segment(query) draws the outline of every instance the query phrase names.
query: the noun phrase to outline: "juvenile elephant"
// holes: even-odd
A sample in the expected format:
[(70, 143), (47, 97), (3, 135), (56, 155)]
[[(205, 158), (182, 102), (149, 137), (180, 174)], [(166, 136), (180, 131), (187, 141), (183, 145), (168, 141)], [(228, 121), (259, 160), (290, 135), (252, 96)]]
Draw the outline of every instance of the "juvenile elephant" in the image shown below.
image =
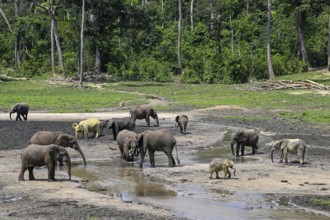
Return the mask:
[(180, 164), (180, 163), (177, 152), (176, 140), (175, 139), (170, 131), (166, 129), (160, 129), (155, 131), (149, 130), (144, 131), (139, 137), (139, 143), (138, 147), (137, 147), (131, 151), (132, 153), (130, 154), (137, 154), (138, 151), (140, 151), (140, 159), (139, 164), (140, 168), (142, 168), (145, 155), (148, 150), (149, 154), (151, 167), (155, 167), (155, 162), (154, 157), (155, 151), (162, 151), (167, 155), (168, 159), (168, 166), (170, 167), (174, 167), (175, 165), (175, 161), (173, 157), (172, 153), (174, 146), (176, 149), (176, 155), (177, 163)]
[[(258, 143), (259, 137), (256, 131), (252, 129), (248, 130), (240, 130), (235, 133), (232, 138), (230, 145), (232, 153), (234, 156), (238, 157), (240, 148), (241, 148), (241, 156), (245, 156), (244, 155), (245, 146), (251, 146), (252, 148), (252, 154), (256, 154), (258, 150)], [(235, 156), (234, 150), (234, 145), (236, 142), (236, 155)]]
[(288, 161), (287, 157), (288, 153), (300, 155), (300, 164), (303, 164), (304, 162), (305, 155), (306, 151), (306, 144), (304, 140), (300, 139), (280, 139), (282, 140), (278, 140), (273, 143), (271, 151), (271, 161), (273, 162), (273, 152), (279, 149), (281, 150), (281, 158), (279, 162), (282, 163), (283, 159), (284, 158), (285, 158), (285, 162), (288, 163)]
[(22, 121), (21, 117), (21, 115), (26, 122), (27, 120), (27, 118), (29, 109), (29, 105), (25, 103), (17, 103), (11, 107), (10, 114), (10, 119), (12, 120), (11, 114), (16, 113), (16, 121), (20, 120), (21, 121)]
[(78, 143), (76, 138), (72, 135), (61, 132), (53, 131), (38, 131), (32, 136), (30, 140), (30, 144), (46, 145), (55, 144), (64, 147), (69, 147), (74, 149), (79, 152), (79, 153), (82, 157), (84, 161), (85, 166), (86, 164), (86, 160), (84, 155)]
[(75, 123), (72, 124), (72, 127), (75, 131), (75, 137), (77, 138), (82, 136), (83, 134), (85, 139), (88, 139), (88, 133), (90, 132), (94, 132), (95, 138), (97, 138), (101, 135), (103, 128), (101, 125), (101, 122), (96, 118), (89, 118), (91, 119), (87, 119), (80, 122), (79, 124)]
[(178, 127), (180, 127), (180, 129), (181, 133), (185, 135), (186, 134), (186, 130), (188, 121), (188, 117), (185, 115), (180, 115), (182, 116), (177, 116), (175, 119), (177, 128)]
[(210, 179), (214, 178), (212, 176), (215, 171), (216, 175), (217, 180), (218, 179), (220, 178), (218, 174), (221, 171), (225, 172), (224, 173), (224, 175), (225, 179), (228, 175), (228, 178), (231, 178), (231, 174), (229, 170), (229, 168), (233, 169), (234, 171), (234, 175), (235, 177), (236, 170), (234, 167), (234, 162), (230, 160), (225, 159), (223, 162), (221, 159), (216, 158), (211, 161), (209, 165)]
[(148, 127), (150, 127), (150, 117), (152, 117), (156, 122), (156, 126), (159, 126), (159, 123), (158, 116), (155, 110), (151, 107), (147, 105), (141, 105), (134, 107), (130, 112), (131, 117), (134, 121), (135, 123), (136, 119), (145, 119), (147, 122)]
[(109, 130), (110, 129), (112, 129), (114, 138), (114, 140), (117, 140), (117, 137), (120, 131), (126, 129), (132, 131), (133, 131), (135, 126), (135, 122), (132, 118), (128, 117), (124, 117), (126, 118), (113, 118), (108, 121)]
[[(119, 149), (120, 150), (122, 159), (126, 161), (132, 161), (134, 160), (134, 156), (137, 156), (139, 153), (139, 146), (138, 148), (139, 143), (139, 139), (140, 135), (135, 133), (134, 131), (130, 131), (130, 130), (125, 129), (120, 131), (117, 137), (117, 141)], [(133, 149), (137, 149), (134, 154), (131, 152), (135, 150)]]
[(48, 181), (55, 181), (55, 168), (57, 161), (63, 161), (67, 164), (68, 170), (69, 180), (71, 180), (71, 163), (69, 155), (65, 148), (57, 145), (52, 144), (47, 146), (31, 144), (24, 149), (21, 158), (21, 170), (19, 176), (19, 181), (24, 181), (24, 174), (27, 168), (29, 171), (29, 180), (35, 180), (33, 173), (33, 169), (37, 166), (42, 166), (46, 165), (48, 169)]

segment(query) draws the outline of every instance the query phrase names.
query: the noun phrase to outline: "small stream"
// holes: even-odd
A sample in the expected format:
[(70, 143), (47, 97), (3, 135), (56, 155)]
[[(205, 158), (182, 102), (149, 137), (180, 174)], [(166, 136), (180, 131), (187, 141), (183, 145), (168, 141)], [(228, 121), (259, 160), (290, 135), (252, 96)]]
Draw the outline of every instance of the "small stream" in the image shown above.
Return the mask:
[[(138, 163), (129, 163), (123, 162), (119, 157), (113, 160), (91, 161), (86, 167), (82, 165), (74, 166), (72, 170), (72, 174), (85, 180), (84, 187), (88, 190), (108, 195), (115, 198), (119, 198), (124, 202), (131, 203), (129, 202), (152, 204), (156, 206), (171, 210), (179, 216), (183, 216), (194, 219), (298, 219), (309, 219), (318, 220), (329, 219), (329, 217), (305, 211), (300, 209), (289, 207), (289, 205), (280, 205), (277, 201), (272, 201), (259, 193), (231, 192), (224, 190), (217, 190), (220, 196), (216, 198), (205, 198), (204, 194), (206, 190), (203, 186), (197, 187), (188, 186), (182, 190), (175, 191), (166, 189), (163, 181), (143, 174), (143, 170), (138, 168)], [(223, 141), (197, 153), (188, 155), (180, 155), (180, 160), (186, 163), (203, 163), (208, 164), (214, 157), (214, 155), (220, 155), (219, 158), (232, 158), (231, 152), (229, 148), (229, 139), (226, 134)], [(155, 159), (157, 167), (167, 166), (167, 158), (164, 154), (158, 153)], [(255, 159), (247, 157), (243, 157), (235, 160), (235, 163), (244, 163)], [(270, 139), (266, 136), (261, 136), (260, 141), (266, 142)], [(143, 166), (149, 166), (148, 157)]]

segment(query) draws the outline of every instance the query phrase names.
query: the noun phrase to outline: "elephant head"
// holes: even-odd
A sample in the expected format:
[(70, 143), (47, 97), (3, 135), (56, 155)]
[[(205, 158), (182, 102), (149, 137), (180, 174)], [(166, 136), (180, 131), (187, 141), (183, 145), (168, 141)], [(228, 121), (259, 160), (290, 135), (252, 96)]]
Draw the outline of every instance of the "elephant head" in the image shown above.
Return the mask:
[(75, 131), (75, 136), (76, 138), (81, 137), (83, 136), (84, 132), (84, 127), (79, 125), (78, 123), (74, 123), (73, 122), (72, 127)]
[(282, 149), (284, 147), (285, 143), (284, 144), (285, 140), (286, 139), (282, 139), (282, 140), (275, 141), (272, 146), (271, 151), (271, 160), (273, 163), (273, 155), (274, 151), (279, 150), (277, 149)]
[[(58, 160), (59, 161), (65, 162), (68, 168), (68, 172), (69, 180), (71, 180), (71, 161), (68, 153), (65, 149), (65, 148), (60, 146), (54, 145), (50, 145), (50, 146), (48, 149), (48, 154), (46, 154), (45, 159), (46, 164), (51, 161), (55, 161), (55, 164)], [(49, 171), (50, 180), (51, 179), (53, 178), (50, 178), (55, 176), (53, 175), (52, 177), (52, 172)], [(54, 175), (55, 173), (55, 166), (54, 168)]]
[(60, 134), (54, 143), (60, 146), (73, 148), (75, 150), (79, 152), (79, 153), (82, 157), (84, 161), (84, 165), (86, 166), (86, 160), (84, 155), (75, 137), (71, 135), (63, 133), (64, 134)]
[(159, 121), (158, 116), (156, 112), (153, 108), (150, 108), (148, 113), (150, 117), (152, 117), (156, 122), (156, 123), (157, 128), (159, 125)]
[(236, 168), (233, 166), (235, 165), (233, 161), (225, 159), (223, 163), (223, 167), (222, 167), (226, 177), (227, 173), (229, 174), (228, 176), (230, 179), (231, 175), (229, 171), (229, 168), (233, 169), (234, 171), (233, 173), (235, 177), (236, 175)]
[(240, 143), (245, 142), (247, 141), (248, 137), (245, 131), (239, 130), (239, 132), (238, 130), (234, 136), (233, 136), (230, 144), (231, 150), (233, 155), (235, 156), (234, 148), (234, 144), (236, 143)]

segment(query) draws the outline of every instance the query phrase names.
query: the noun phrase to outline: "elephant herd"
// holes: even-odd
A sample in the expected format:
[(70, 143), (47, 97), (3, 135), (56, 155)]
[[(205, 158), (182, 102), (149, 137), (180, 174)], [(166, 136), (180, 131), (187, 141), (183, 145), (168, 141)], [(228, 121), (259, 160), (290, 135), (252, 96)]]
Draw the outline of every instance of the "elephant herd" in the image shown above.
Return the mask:
[[(142, 168), (145, 155), (148, 151), (151, 167), (155, 167), (154, 151), (163, 151), (168, 158), (168, 166), (173, 167), (181, 162), (178, 157), (176, 140), (170, 130), (162, 128), (155, 130), (146, 130), (140, 133), (134, 132), (135, 124), (136, 119), (145, 119), (149, 128), (150, 126), (150, 117), (154, 119), (157, 127), (159, 126), (158, 116), (155, 110), (151, 107), (147, 105), (139, 105), (130, 110), (130, 117), (118, 118), (113, 118), (108, 120), (102, 121), (96, 118), (92, 118), (71, 124), (76, 136), (73, 136), (62, 132), (50, 131), (39, 131), (32, 136), (28, 145), (23, 151), (21, 157), (21, 170), (19, 176), (20, 181), (24, 181), (24, 173), (28, 168), (29, 174), (29, 180), (34, 180), (33, 169), (37, 166), (42, 166), (46, 165), (48, 169), (48, 181), (55, 181), (55, 167), (58, 161), (62, 167), (64, 161), (68, 168), (69, 179), (71, 179), (71, 163), (69, 155), (65, 148), (69, 147), (78, 151), (86, 166), (86, 159), (77, 141), (78, 137), (87, 139), (90, 132), (94, 132), (94, 137), (97, 138), (101, 136), (104, 128), (112, 129), (113, 137), (117, 142), (120, 152), (122, 160), (129, 162), (134, 160), (134, 157), (139, 157), (139, 167)], [(238, 130), (232, 137), (230, 145), (231, 151), (235, 157), (244, 156), (245, 147), (252, 147), (252, 154), (257, 154), (259, 137), (256, 131), (252, 130)], [(288, 153), (300, 155), (300, 163), (303, 164), (306, 151), (306, 143), (300, 139), (282, 139), (274, 142), (271, 151), (271, 160), (273, 163), (273, 153), (277, 150), (281, 150), (281, 163), (284, 159), (288, 164)], [(215, 171), (217, 178), (219, 178), (218, 172), (223, 171), (225, 177), (231, 178), (229, 169), (234, 169), (234, 176), (236, 171), (233, 161), (227, 160), (213, 159), (209, 165), (210, 179)], [(12, 113), (17, 113), (16, 120), (21, 120), (20, 116), (21, 114), (26, 121), (29, 107), (26, 103), (20, 103), (13, 106), (10, 112), (10, 119)], [(175, 118), (176, 126), (180, 128), (180, 132), (185, 136), (189, 117), (185, 115), (179, 115)], [(173, 153), (174, 147), (176, 151), (176, 161), (174, 160)], [(236, 143), (236, 149), (233, 148)]]

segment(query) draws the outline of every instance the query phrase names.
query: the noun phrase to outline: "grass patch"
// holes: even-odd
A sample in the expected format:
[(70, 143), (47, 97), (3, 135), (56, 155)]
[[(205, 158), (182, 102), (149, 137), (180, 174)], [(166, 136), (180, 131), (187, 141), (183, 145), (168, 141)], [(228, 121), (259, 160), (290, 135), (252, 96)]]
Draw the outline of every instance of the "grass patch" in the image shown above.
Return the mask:
[(330, 200), (326, 199), (311, 199), (311, 202), (315, 205), (329, 206), (330, 208)]

